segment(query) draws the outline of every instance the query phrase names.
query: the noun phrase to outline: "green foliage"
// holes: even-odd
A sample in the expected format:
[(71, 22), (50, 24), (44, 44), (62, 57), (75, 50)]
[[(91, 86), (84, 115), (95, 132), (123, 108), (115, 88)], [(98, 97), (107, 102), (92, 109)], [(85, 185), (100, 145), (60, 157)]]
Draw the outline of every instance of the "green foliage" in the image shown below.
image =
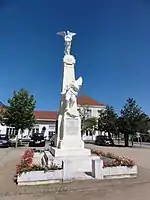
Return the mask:
[(82, 105), (81, 107), (80, 105), (79, 112), (81, 119), (81, 131), (84, 132), (87, 130), (95, 130), (99, 127), (97, 127), (98, 125), (98, 121), (96, 117), (89, 117), (89, 106), (87, 105)]
[(124, 134), (125, 142), (125, 146), (128, 146), (129, 135), (133, 135), (137, 133), (138, 132), (147, 132), (148, 130), (148, 122), (149, 118), (142, 110), (137, 104), (135, 100), (132, 98), (128, 98), (122, 110), (121, 111), (121, 115), (118, 120), (118, 127), (120, 132)]
[(119, 118), (119, 130), (123, 133), (125, 132), (131, 134), (135, 134), (137, 132), (147, 132), (148, 130), (148, 122), (149, 118), (141, 109), (136, 103), (136, 102), (133, 98), (129, 98), (126, 102), (122, 110), (121, 111), (121, 116)]
[(78, 109), (80, 110), (78, 110), (80, 115), (81, 121), (81, 130), (84, 131), (86, 130), (85, 123), (86, 118), (87, 120), (89, 107), (88, 105), (83, 105)]
[(98, 121), (98, 130), (100, 130), (102, 132), (106, 132), (110, 135), (108, 136), (111, 136), (111, 134), (116, 134), (118, 133), (117, 122), (118, 115), (117, 114), (112, 106), (106, 106), (106, 109), (105, 110), (101, 110), (100, 113)]
[(97, 118), (96, 117), (93, 117), (85, 119), (85, 130), (96, 130), (97, 128), (97, 123), (98, 125)]
[(17, 92), (15, 90), (12, 97), (8, 99), (8, 106), (5, 107), (2, 112), (2, 122), (6, 125), (11, 127), (15, 127), (17, 133), (20, 128), (22, 132), (23, 131), (27, 128), (30, 129), (33, 125), (35, 122), (34, 110), (36, 102), (33, 95), (30, 95), (27, 90), (22, 89)]

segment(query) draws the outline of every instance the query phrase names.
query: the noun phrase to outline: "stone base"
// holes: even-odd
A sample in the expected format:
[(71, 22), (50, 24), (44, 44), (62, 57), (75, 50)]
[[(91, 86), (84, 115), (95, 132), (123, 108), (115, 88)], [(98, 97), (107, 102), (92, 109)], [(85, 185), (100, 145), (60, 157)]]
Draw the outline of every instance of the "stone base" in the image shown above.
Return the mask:
[[(93, 180), (93, 177), (83, 172), (77, 172), (73, 174), (69, 174), (70, 171), (69, 171), (66, 173), (63, 172), (63, 170), (55, 170), (53, 171), (46, 172), (42, 171), (34, 171), (23, 173), (22, 174), (17, 176), (17, 180), (18, 186), (23, 186), (40, 185), (50, 184), (59, 183), (65, 183), (72, 182), (74, 180)], [(67, 177), (66, 175), (67, 173)]]
[(89, 149), (61, 149), (53, 147), (50, 147), (50, 151), (54, 158), (53, 157), (53, 161), (54, 163), (68, 161), (72, 163), (72, 167), (74, 171), (91, 172), (92, 170), (92, 161), (91, 150)]
[(23, 173), (17, 177), (17, 182), (19, 186), (30, 185), (41, 185), (53, 183), (60, 183), (62, 179), (63, 171), (64, 170), (55, 170), (46, 172), (42, 171), (32, 171), (24, 173)]
[(77, 157), (68, 157), (64, 159), (63, 158), (63, 162), (71, 163), (70, 164), (69, 170), (68, 168), (66, 171), (72, 170), (70, 171), (74, 172), (92, 172), (92, 156), (79, 156)]
[(72, 136), (72, 135), (70, 136), (68, 135), (64, 137), (63, 140), (61, 140), (59, 144), (60, 144), (59, 148), (63, 150), (64, 149), (66, 150), (67, 149), (69, 150), (74, 149), (72, 150), (76, 149), (80, 149), (84, 150), (85, 149), (84, 146), (84, 142), (81, 138), (77, 136)]
[(63, 158), (67, 157), (71, 157), (69, 156), (73, 157), (77, 157), (80, 156), (78, 157), (82, 156), (80, 157), (87, 156), (91, 156), (91, 150), (89, 149), (83, 148), (85, 149), (61, 149), (54, 147), (50, 147), (50, 151), (53, 156), (56, 157), (65, 157)]

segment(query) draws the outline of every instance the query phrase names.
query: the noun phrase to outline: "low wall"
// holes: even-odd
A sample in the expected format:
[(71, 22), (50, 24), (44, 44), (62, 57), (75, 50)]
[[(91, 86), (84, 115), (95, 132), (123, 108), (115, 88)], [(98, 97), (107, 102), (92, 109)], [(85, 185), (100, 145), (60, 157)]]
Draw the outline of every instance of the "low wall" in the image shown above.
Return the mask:
[[(89, 164), (92, 165), (91, 166), (87, 168), (91, 170), (87, 171), (83, 171), (79, 170), (79, 165), (75, 166), (74, 161), (75, 163), (77, 158), (64, 159), (63, 162), (62, 169), (53, 170), (45, 171), (36, 171), (24, 172), (17, 176), (17, 181), (19, 186), (26, 185), (37, 185), (54, 183), (58, 183), (75, 180), (82, 179), (82, 180), (89, 179), (111, 179), (126, 178), (130, 178), (137, 177), (137, 171), (138, 173), (137, 167), (136, 165), (132, 167), (123, 166), (111, 167), (107, 167), (103, 168), (103, 160), (101, 160), (99, 156), (91, 156), (89, 161), (86, 157), (78, 157), (81, 159), (85, 160), (88, 164), (86, 164), (86, 169)], [(45, 166), (49, 165), (50, 160), (52, 157), (46, 154), (48, 154), (47, 150), (45, 153), (35, 153), (33, 161), (34, 164), (41, 165), (45, 165)], [(85, 172), (91, 172), (91, 176), (87, 176)], [(56, 160), (60, 166), (62, 161), (60, 163), (60, 160)]]
[(116, 179), (123, 178), (121, 179), (126, 178), (132, 178), (137, 177), (138, 170), (136, 165), (131, 167), (124, 166), (108, 167), (103, 168), (103, 160), (96, 158), (98, 159), (93, 160), (92, 163), (92, 173), (94, 178), (97, 179)]
[(103, 168), (103, 179), (113, 179), (118, 178), (116, 179), (121, 178), (130, 178), (137, 177), (137, 166), (134, 166), (130, 168), (131, 167), (122, 166), (118, 166), (116, 167), (109, 167)]
[(55, 170), (46, 172), (42, 171), (33, 171), (24, 173), (24, 172), (19, 175), (18, 176), (17, 178), (17, 182), (19, 186), (26, 185), (39, 185), (44, 184), (57, 183), (61, 182), (63, 175), (63, 170)]

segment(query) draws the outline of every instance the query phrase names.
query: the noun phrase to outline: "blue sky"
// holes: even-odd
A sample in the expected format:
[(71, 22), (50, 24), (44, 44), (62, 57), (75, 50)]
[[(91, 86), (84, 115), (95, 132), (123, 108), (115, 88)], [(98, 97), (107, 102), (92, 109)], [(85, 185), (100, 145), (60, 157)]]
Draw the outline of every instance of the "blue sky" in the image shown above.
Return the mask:
[(47, 110), (57, 110), (59, 106), (62, 72), (62, 60), (64, 48), (63, 39), (56, 35), (56, 31), (66, 30), (68, 29), (77, 33), (73, 41), (72, 52), (77, 61), (76, 66), (76, 76), (83, 76), (84, 82), (81, 92), (101, 102), (114, 106), (117, 111), (121, 108), (128, 97), (132, 97), (136, 99), (138, 104), (143, 107), (143, 110), (150, 114), (150, 93), (149, 91), (150, 81), (150, 5), (149, 0), (88, 0), (84, 1), (78, 0), (74, 1), (70, 0), (57, 0), (53, 1), (47, 0), (1, 0), (0, 7), (0, 72), (1, 77), (0, 96), (0, 100), (5, 103), (11, 95), (13, 91), (22, 88), (28, 89), (31, 94), (34, 94), (37, 101), (37, 108)]

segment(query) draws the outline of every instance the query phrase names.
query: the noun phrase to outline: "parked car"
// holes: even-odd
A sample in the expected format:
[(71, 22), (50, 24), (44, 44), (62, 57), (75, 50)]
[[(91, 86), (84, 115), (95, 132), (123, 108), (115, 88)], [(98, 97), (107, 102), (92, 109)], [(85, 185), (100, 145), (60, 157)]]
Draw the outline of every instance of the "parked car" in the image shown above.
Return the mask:
[[(9, 139), (9, 142), (11, 147), (15, 147), (16, 145), (16, 140), (16, 136), (14, 137)], [(20, 146), (21, 146), (21, 141), (18, 137), (18, 144), (17, 145)]]
[(31, 140), (29, 142), (29, 147), (40, 146), (40, 147), (44, 147), (45, 145), (45, 139), (43, 134), (41, 133), (35, 133), (35, 135), (34, 133), (32, 137), (31, 135)]
[(7, 135), (4, 134), (0, 134), (0, 147), (9, 147), (10, 145), (9, 139)]
[(96, 137), (95, 143), (96, 145), (105, 146), (114, 146), (114, 142), (112, 138), (110, 138), (107, 136), (102, 136), (100, 135)]
[(27, 135), (26, 135), (22, 137), (21, 140), (23, 143), (26, 143), (30, 142), (31, 138), (31, 136)]

